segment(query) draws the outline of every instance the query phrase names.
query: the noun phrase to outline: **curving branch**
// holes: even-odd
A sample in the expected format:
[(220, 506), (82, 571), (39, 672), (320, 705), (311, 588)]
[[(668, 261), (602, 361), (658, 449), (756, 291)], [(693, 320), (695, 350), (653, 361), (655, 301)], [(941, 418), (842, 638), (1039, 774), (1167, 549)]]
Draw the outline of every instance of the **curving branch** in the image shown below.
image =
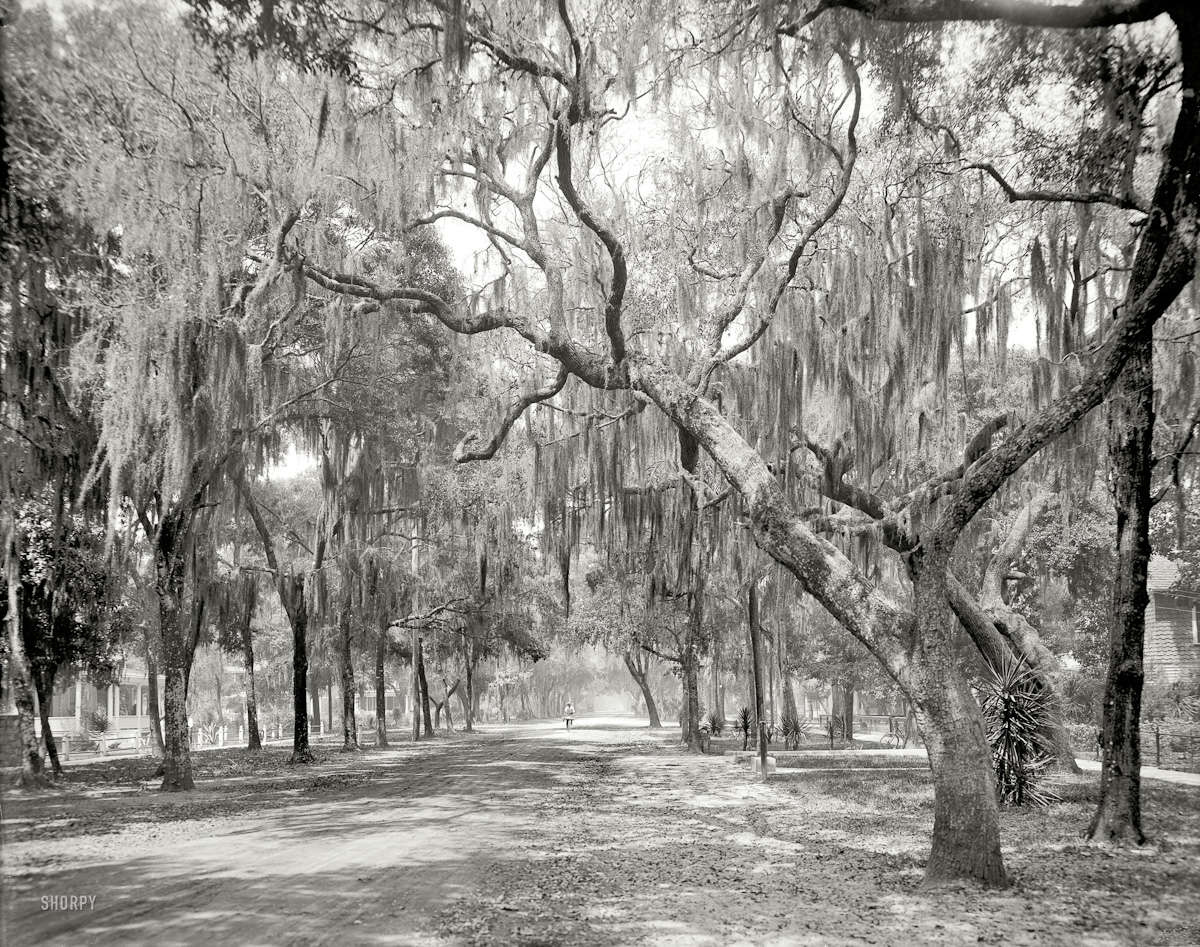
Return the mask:
[(484, 447), (475, 450), (469, 446), (476, 441), (476, 435), (470, 434), (463, 438), (457, 446), (454, 453), (454, 461), (458, 463), (491, 459), (504, 442), (512, 426), (530, 406), (548, 399), (560, 392), (566, 384), (570, 374), (565, 366), (561, 365), (554, 381), (548, 385), (527, 394), (522, 397), (510, 407), (499, 427)]
[(460, 211), (449, 209), (443, 209), (410, 221), (405, 228), (406, 231), (429, 225), (444, 219), (455, 219), (467, 223), (494, 238), (524, 252), (532, 258), (536, 255), (537, 251), (532, 251), (526, 246), (526, 242), (512, 234), (485, 221)]
[(594, 233), (604, 246), (610, 258), (613, 272), (605, 307), (605, 329), (609, 339), (611, 356), (614, 364), (620, 365), (626, 357), (626, 343), (620, 321), (628, 277), (627, 264), (623, 247), (611, 229), (600, 221), (575, 188), (572, 175), (572, 147), (570, 139), (570, 124), (561, 117), (556, 126), (555, 147), (559, 186), (570, 207), (583, 225)]
[(1119, 195), (1098, 191), (1078, 192), (1043, 190), (1018, 190), (1009, 183), (992, 164), (984, 162), (976, 162), (963, 165), (964, 170), (979, 170), (986, 173), (995, 180), (1005, 194), (1009, 203), (1031, 201), (1051, 203), (1055, 202), (1066, 203), (1104, 204), (1147, 214), (1151, 211), (1150, 205), (1135, 194)]
[(568, 33), (575, 62), (575, 76), (569, 86), (570, 98), (565, 114), (560, 115), (555, 125), (554, 138), (559, 187), (569, 206), (583, 225), (594, 233), (604, 246), (611, 262), (613, 272), (605, 307), (605, 330), (609, 339), (611, 356), (614, 364), (619, 366), (626, 358), (626, 342), (620, 322), (624, 297), (628, 281), (628, 271), (624, 248), (612, 229), (599, 219), (576, 189), (573, 176), (571, 130), (573, 126), (584, 121), (590, 112), (583, 81), (583, 57), (582, 48), (571, 21), (565, 0), (559, 0), (559, 14)]
[(510, 329), (516, 332), (537, 350), (555, 358), (572, 373), (592, 387), (608, 390), (620, 390), (629, 388), (628, 374), (619, 367), (615, 371), (608, 359), (592, 351), (568, 335), (555, 329), (548, 331), (541, 328), (531, 319), (507, 309), (497, 309), (474, 314), (462, 312), (436, 294), (410, 286), (384, 288), (361, 276), (332, 272), (306, 262), (302, 270), (308, 279), (330, 292), (383, 303), (396, 302), (408, 304), (413, 311), (432, 315), (447, 328), (458, 334), (471, 335), (502, 329)]
[(1184, 0), (1105, 0), (1099, 2), (1075, 4), (1048, 4), (1030, 0), (821, 0), (793, 21), (785, 21), (776, 28), (781, 35), (793, 36), (827, 11), (841, 9), (855, 11), (870, 19), (892, 22), (921, 23), (952, 21), (980, 22), (1001, 21), (1015, 25), (1056, 29), (1082, 29), (1114, 26), (1149, 21), (1165, 13), (1185, 9)]

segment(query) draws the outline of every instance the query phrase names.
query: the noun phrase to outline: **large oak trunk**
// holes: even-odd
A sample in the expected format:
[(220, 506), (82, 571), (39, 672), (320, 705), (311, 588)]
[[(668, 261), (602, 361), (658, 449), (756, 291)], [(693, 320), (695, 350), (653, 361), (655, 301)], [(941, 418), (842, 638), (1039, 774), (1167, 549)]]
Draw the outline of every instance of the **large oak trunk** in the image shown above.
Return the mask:
[(162, 761), (162, 791), (187, 791), (195, 788), (191, 767), (190, 740), (186, 702), (190, 657), (184, 629), (183, 612), (183, 598), (185, 563), (180, 547), (182, 543), (182, 530), (173, 527), (175, 523), (168, 514), (160, 525), (157, 558), (159, 613), (163, 668), (165, 680), (164, 707), (164, 751)]
[(1103, 708), (1101, 792), (1099, 805), (1087, 832), (1092, 840), (1144, 842), (1140, 808), (1140, 709), (1144, 674), (1143, 663), (1144, 617), (1148, 601), (1146, 583), (1149, 552), (1150, 479), (1154, 417), (1153, 404), (1152, 346), (1148, 337), (1145, 346), (1128, 362), (1110, 402), (1109, 437), (1116, 519), (1117, 565), (1113, 601), (1113, 618), (1110, 631), (1109, 664)]
[(993, 773), (981, 710), (956, 659), (951, 640), (954, 618), (946, 597), (944, 558), (935, 551), (913, 553), (909, 565), (915, 588), (917, 632), (909, 657), (916, 694), (916, 710), (926, 742), (935, 791), (932, 847), (924, 878), (926, 885), (967, 878), (993, 888), (1007, 885), (1007, 879), (1000, 850), (998, 809)]

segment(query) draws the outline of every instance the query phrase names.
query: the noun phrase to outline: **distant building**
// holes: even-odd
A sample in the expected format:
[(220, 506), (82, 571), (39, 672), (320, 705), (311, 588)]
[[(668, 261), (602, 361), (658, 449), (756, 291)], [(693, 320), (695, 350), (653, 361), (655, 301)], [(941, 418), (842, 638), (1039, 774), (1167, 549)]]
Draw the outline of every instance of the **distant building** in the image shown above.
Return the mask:
[(1184, 679), (1194, 679), (1200, 671), (1200, 591), (1172, 587), (1179, 578), (1180, 570), (1176, 562), (1163, 556), (1153, 555), (1149, 563), (1147, 583), (1149, 602), (1145, 616), (1146, 623), (1144, 653), (1146, 678), (1170, 683)]
[[(149, 680), (143, 663), (131, 658), (126, 664), (120, 683), (99, 687), (92, 684), (85, 675), (60, 674), (50, 698), (49, 715), (52, 732), (58, 737), (87, 734), (91, 727), (90, 719), (94, 713), (108, 718), (111, 729), (108, 739), (109, 747), (132, 747), (146, 743), (149, 730)], [(165, 680), (160, 674), (158, 681), (160, 709)], [(35, 717), (35, 730), (40, 738), (41, 720)]]

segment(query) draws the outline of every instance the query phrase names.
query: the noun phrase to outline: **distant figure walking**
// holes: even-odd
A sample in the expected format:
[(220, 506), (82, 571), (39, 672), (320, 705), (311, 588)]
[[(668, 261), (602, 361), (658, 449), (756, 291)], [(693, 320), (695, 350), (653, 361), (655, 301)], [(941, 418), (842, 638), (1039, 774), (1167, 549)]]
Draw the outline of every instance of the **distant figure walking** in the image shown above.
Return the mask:
[(574, 704), (570, 701), (568, 701), (565, 707), (564, 714), (567, 731), (570, 730), (575, 714)]

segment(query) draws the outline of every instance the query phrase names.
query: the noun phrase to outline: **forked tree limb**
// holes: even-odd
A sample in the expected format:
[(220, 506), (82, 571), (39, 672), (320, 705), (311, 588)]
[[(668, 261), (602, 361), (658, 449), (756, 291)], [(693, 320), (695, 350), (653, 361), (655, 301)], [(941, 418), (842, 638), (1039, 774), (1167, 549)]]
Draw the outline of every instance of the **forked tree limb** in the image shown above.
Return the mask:
[(554, 381), (523, 396), (511, 405), (494, 434), (483, 448), (475, 448), (471, 446), (477, 438), (472, 433), (463, 438), (457, 446), (454, 453), (454, 462), (459, 463), (491, 459), (503, 443), (513, 425), (529, 407), (552, 397), (562, 390), (571, 375), (565, 365), (560, 366)]

